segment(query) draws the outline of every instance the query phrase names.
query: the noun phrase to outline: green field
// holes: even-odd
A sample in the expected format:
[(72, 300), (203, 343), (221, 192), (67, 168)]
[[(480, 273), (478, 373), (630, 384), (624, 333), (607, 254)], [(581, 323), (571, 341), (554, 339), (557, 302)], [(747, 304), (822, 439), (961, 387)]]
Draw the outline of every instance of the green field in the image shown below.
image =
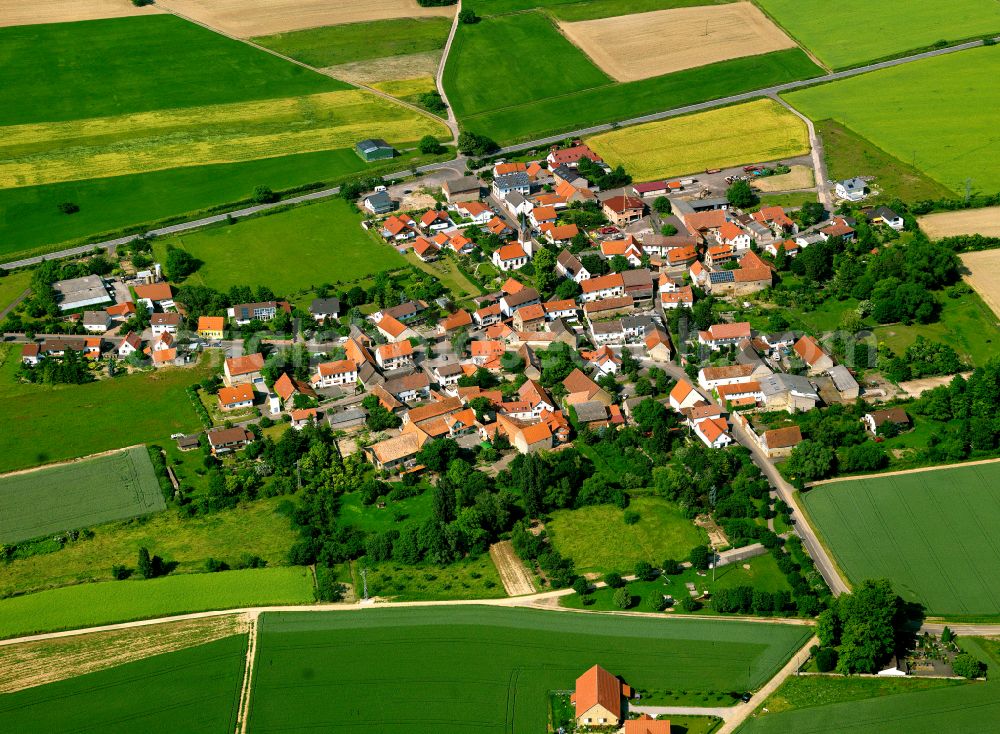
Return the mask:
[(619, 0), (484, 0), (476, 10), (480, 15), (496, 15), (540, 8), (561, 20), (574, 21), (593, 19), (666, 9), (727, 3), (734, 0), (632, 0), (628, 3), (623, 3)]
[[(814, 120), (833, 119), (901, 161), (914, 167), (953, 191), (964, 191), (966, 178), (971, 178), (972, 189), (992, 192), (1000, 189), (1000, 143), (992, 110), (1000, 103), (1000, 87), (993, 82), (1000, 73), (1000, 47), (984, 47), (924, 60), (790, 93), (784, 96), (790, 103)], [(859, 169), (854, 175), (870, 173)]]
[[(269, 498), (242, 504), (236, 507), (189, 518), (172, 508), (149, 517), (94, 526), (92, 538), (81, 538), (60, 546), (56, 544), (33, 544), (17, 551), (0, 573), (0, 597), (95, 581), (112, 581), (111, 565), (119, 564), (134, 569), (139, 548), (145, 547), (174, 567), (173, 574), (202, 572), (209, 558), (219, 559), (234, 567), (244, 553), (262, 557), (271, 566), (285, 565), (290, 548), (298, 537), (287, 517), (275, 511), (285, 498)], [(200, 459), (200, 452), (191, 452)]]
[[(456, 607), (447, 609), (373, 609), (325, 614), (265, 614), (260, 621), (249, 726), (253, 732), (327, 730), (408, 734), (494, 731), (545, 732), (549, 691), (570, 689), (578, 675), (598, 663), (640, 690), (657, 691), (665, 702), (676, 692), (725, 692), (757, 687), (774, 674), (810, 634), (807, 627), (692, 620), (670, 621), (481, 607)], [(362, 701), (378, 701), (378, 706), (364, 706)]]
[(689, 520), (685, 519), (677, 505), (655, 497), (637, 497), (631, 502), (629, 509), (639, 513), (640, 521), (632, 526), (624, 523), (622, 510), (612, 505), (589, 506), (574, 510), (557, 510), (545, 525), (556, 548), (561, 554), (572, 558), (578, 571), (606, 573), (612, 571), (631, 573), (637, 561), (646, 561), (657, 567), (665, 558), (686, 559), (692, 547), (705, 542), (704, 534)]
[[(818, 734), (833, 731), (851, 732), (855, 734), (880, 734), (899, 731), (909, 734), (940, 734), (944, 732), (978, 732), (995, 731), (1000, 725), (1000, 684), (994, 681), (963, 684), (950, 681), (932, 681), (909, 678), (892, 681), (866, 679), (807, 678), (792, 677), (764, 704), (771, 712), (758, 714), (737, 730), (741, 734)], [(960, 644), (989, 665), (992, 671), (1000, 664), (994, 641), (963, 637)]]
[[(352, 149), (336, 149), (235, 163), (185, 167), (127, 175), (0, 190), (0, 256), (9, 257), (51, 251), (61, 243), (75, 243), (81, 240), (96, 241), (118, 235), (121, 228), (193, 218), (211, 208), (248, 200), (256, 185), (265, 185), (276, 191), (321, 182), (326, 186), (333, 186), (355, 176), (391, 173), (432, 159), (410, 154), (376, 164), (365, 164)], [(58, 210), (58, 204), (70, 200), (80, 207), (79, 213), (68, 216)], [(5, 279), (0, 281), (0, 289), (6, 288)]]
[[(516, 142), (609, 122), (621, 120), (750, 91), (794, 80), (816, 77), (824, 73), (799, 48), (735, 59), (635, 82), (609, 84), (576, 91), (564, 90), (553, 97), (526, 102), (524, 92), (498, 101), (501, 105), (494, 109), (459, 117), (465, 127), (503, 142)], [(502, 86), (504, 82), (480, 73), (477, 77), (481, 86), (488, 86), (494, 81)], [(449, 83), (445, 75), (449, 91), (458, 87)]]
[(350, 88), (344, 83), (303, 68), (179, 18), (166, 14), (154, 16), (0, 28), (0, 59), (0, 125), (82, 119), (173, 108), (295, 96)]
[(140, 447), (80, 462), (0, 477), (0, 543), (11, 543), (99, 523), (147, 514), (164, 509), (165, 503), (146, 447)]
[(371, 59), (433, 51), (443, 48), (452, 20), (442, 17), (423, 18), (404, 18), (328, 26), (253, 38), (254, 42), (315, 67), (325, 67)]
[(190, 432), (202, 427), (185, 391), (188, 386), (200, 381), (218, 369), (216, 357), (207, 355), (193, 368), (171, 368), (102, 380), (82, 385), (37, 385), (18, 382), (16, 373), (20, 366), (19, 348), (9, 345), (0, 348), (0, 422), (17, 428), (0, 432), (0, 472), (7, 472), (62, 460), (80, 457), (139, 443), (165, 439), (174, 432)]
[(817, 487), (801, 495), (806, 510), (848, 579), (855, 584), (866, 578), (888, 578), (903, 598), (922, 604), (930, 614), (958, 617), (1000, 615), (1000, 588), (994, 582), (1000, 572), (1000, 548), (993, 531), (1000, 519), (1000, 464), (948, 468), (896, 476), (836, 482)]
[(104, 670), (0, 696), (0, 728), (8, 732), (163, 732), (231, 732), (235, 729), (240, 690), (244, 673), (247, 641), (245, 635), (235, 635), (194, 647), (151, 657)]
[(960, 41), (1000, 32), (1000, 8), (990, 0), (951, 0), (944, 4), (936, 0), (883, 0), (875, 7), (863, 0), (845, 0), (836, 4), (821, 0), (758, 0), (758, 4), (796, 39), (812, 51), (822, 62), (835, 69), (858, 66), (866, 62), (901, 55), (945, 41), (950, 45)]
[(367, 568), (367, 582), (370, 595), (398, 601), (465, 600), (476, 600), (505, 597), (506, 593), (494, 564), (487, 553), (477, 557), (464, 559), (445, 566), (426, 563), (418, 566), (406, 566), (394, 562), (372, 563), (363, 559), (352, 564), (352, 583), (355, 589), (363, 589), (361, 567)]
[(29, 288), (32, 274), (29, 270), (21, 270), (8, 273), (5, 270), (0, 277), (0, 311), (12, 305), (17, 298), (27, 289)]
[(160, 577), (148, 580), (131, 580), (83, 584), (0, 600), (0, 638), (16, 637), (40, 632), (82, 628), (104, 624), (202, 611), (274, 604), (308, 604), (314, 601), (312, 575), (306, 567), (276, 567)]
[[(610, 85), (612, 80), (588, 59), (584, 53), (563, 36), (548, 17), (538, 11), (486, 18), (474, 25), (460, 25), (450, 52), (444, 76), (444, 83), (456, 115), (461, 118), (525, 103), (569, 94), (581, 90)], [(568, 118), (564, 124), (570, 128), (573, 122)], [(478, 125), (469, 123), (473, 129), (480, 130)]]
[(360, 228), (360, 219), (343, 200), (333, 199), (289, 209), (278, 213), (160, 239), (154, 244), (154, 253), (161, 259), (167, 245), (171, 244), (186, 250), (204, 263), (188, 281), (226, 291), (233, 285), (266, 285), (279, 294), (296, 291), (326, 282), (331, 284), (351, 282), (383, 270), (399, 269), (406, 261), (392, 248)]

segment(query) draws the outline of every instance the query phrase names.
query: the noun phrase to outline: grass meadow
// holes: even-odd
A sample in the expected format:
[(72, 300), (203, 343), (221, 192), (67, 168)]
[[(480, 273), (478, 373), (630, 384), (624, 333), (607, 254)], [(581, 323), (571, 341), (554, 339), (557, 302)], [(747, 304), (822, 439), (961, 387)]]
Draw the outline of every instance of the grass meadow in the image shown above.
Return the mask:
[[(942, 732), (969, 732), (992, 731), (1000, 727), (1000, 685), (995, 680), (969, 683), (913, 678), (887, 680), (873, 679), (791, 676), (765, 703), (767, 713), (759, 713), (737, 730), (741, 734), (781, 734), (788, 732), (812, 734), (831, 731), (831, 722), (836, 722), (835, 730), (860, 734), (879, 734), (890, 731), (905, 731), (909, 734), (938, 734)], [(1000, 662), (996, 641), (963, 637), (960, 642), (965, 649), (988, 664), (993, 671)]]
[(953, 191), (964, 191), (966, 178), (970, 178), (973, 190), (993, 192), (1000, 189), (1000, 139), (996, 137), (994, 110), (1000, 102), (1000, 86), (994, 83), (1000, 72), (1000, 47), (979, 48), (920, 61), (790, 93), (784, 96), (791, 104), (814, 120), (832, 119), (904, 163), (913, 167)]
[(71, 120), (264, 99), (272, 99), (348, 89), (348, 85), (293, 64), (179, 18), (166, 14), (153, 16), (0, 28), (0, 46), (3, 50), (3, 62), (0, 66), (0, 125)]
[(29, 288), (32, 274), (30, 270), (20, 270), (12, 272), (3, 271), (0, 275), (0, 311), (11, 305), (25, 290)]
[(131, 580), (83, 584), (0, 600), (0, 638), (16, 637), (40, 632), (82, 628), (105, 624), (209, 610), (226, 609), (267, 604), (308, 604), (314, 601), (312, 575), (306, 567), (276, 567), (160, 577), (148, 580)]
[(808, 48), (823, 62), (834, 69), (847, 68), (925, 48), (942, 41), (951, 43), (1000, 32), (1000, 10), (992, 0), (952, 0), (945, 4), (935, 0), (882, 0), (873, 14), (871, 4), (860, 0), (847, 0), (834, 4), (818, 0), (759, 0), (758, 4), (796, 39)]
[(147, 449), (141, 446), (117, 453), (26, 473), (0, 476), (0, 543), (12, 543), (99, 523), (147, 514), (164, 509), (165, 505)]
[[(365, 164), (350, 147), (243, 162), (194, 166), (127, 175), (0, 190), (0, 256), (6, 258), (46, 252), (83, 241), (97, 241), (119, 235), (121, 230), (194, 218), (212, 209), (248, 199), (257, 185), (265, 185), (276, 191), (319, 182), (331, 187), (355, 176), (390, 173), (431, 159), (410, 154), (375, 164)], [(80, 211), (72, 215), (61, 214), (57, 205), (70, 200), (80, 206)], [(1, 291), (9, 279), (0, 280)]]
[(0, 725), (7, 732), (47, 731), (52, 732), (84, 731), (169, 733), (178, 732), (221, 732), (234, 730), (245, 665), (247, 635), (234, 635), (206, 644), (135, 661), (107, 669), (5, 695), (0, 698)]
[(81, 385), (37, 385), (18, 382), (16, 373), (20, 366), (19, 350), (9, 345), (0, 348), (0, 422), (9, 427), (0, 433), (0, 473), (88, 455), (139, 443), (167, 439), (173, 432), (190, 432), (202, 427), (185, 391), (188, 386), (200, 381), (219, 369), (214, 356), (203, 356), (198, 365), (188, 368), (170, 368), (107, 379)]
[(0, 575), (0, 598), (16, 594), (31, 593), (69, 585), (112, 580), (111, 566), (118, 564), (134, 569), (139, 548), (145, 547), (174, 567), (173, 574), (200, 573), (210, 557), (234, 566), (244, 553), (260, 556), (272, 567), (284, 565), (290, 548), (297, 538), (287, 516), (276, 511), (284, 498), (260, 499), (198, 517), (182, 517), (174, 507), (152, 516), (91, 526), (95, 537), (68, 542), (64, 545), (32, 544), (22, 552), (17, 550)]
[(613, 571), (631, 573), (637, 561), (646, 561), (657, 567), (665, 558), (686, 559), (692, 547), (705, 542), (704, 534), (690, 520), (685, 519), (676, 505), (656, 497), (636, 497), (628, 509), (639, 513), (640, 519), (635, 525), (627, 525), (623, 519), (623, 510), (611, 505), (596, 505), (573, 510), (559, 510), (554, 512), (546, 527), (556, 548), (561, 554), (572, 558), (578, 571), (605, 573)]
[(630, 127), (599, 134), (589, 139), (587, 143), (611, 165), (623, 165), (636, 180), (648, 180), (755, 162), (773, 161), (809, 152), (808, 135), (805, 124), (791, 112), (772, 99), (762, 99), (748, 103)]
[(362, 567), (367, 568), (367, 582), (370, 595), (397, 601), (476, 600), (505, 597), (506, 593), (496, 568), (489, 555), (483, 554), (477, 557), (465, 559), (445, 566), (426, 564), (410, 566), (389, 562), (371, 564), (365, 559), (352, 563), (350, 582), (359, 593), (363, 588)]
[(888, 578), (903, 598), (923, 605), (929, 614), (954, 617), (1000, 615), (1000, 587), (994, 582), (1000, 572), (1000, 548), (993, 531), (1000, 519), (1000, 463), (974, 466), (960, 466), (902, 475), (827, 483), (802, 494), (805, 509), (828, 547), (852, 584), (867, 578)]
[(451, 19), (442, 17), (402, 18), (322, 27), (253, 38), (254, 42), (312, 66), (322, 68), (350, 62), (433, 51), (443, 48), (451, 25)]
[[(381, 731), (446, 734), (495, 731), (538, 732), (546, 730), (549, 691), (571, 689), (576, 678), (596, 662), (640, 690), (661, 692), (665, 701), (675, 692), (711, 694), (755, 688), (775, 673), (810, 634), (807, 627), (696, 620), (671, 621), (482, 607), (457, 607), (446, 609), (374, 609), (326, 614), (266, 614), (261, 616), (249, 724), (253, 732), (330, 729), (346, 732)], [(378, 706), (365, 706), (363, 701), (378, 701)]]
[(237, 222), (159, 239), (154, 243), (154, 253), (161, 259), (168, 244), (182, 248), (204, 263), (188, 280), (224, 291), (233, 285), (267, 285), (279, 294), (300, 290), (312, 284), (350, 282), (383, 270), (394, 270), (407, 264), (399, 253), (360, 227), (360, 219), (341, 199), (331, 199)]
[[(745, 92), (794, 80), (816, 77), (824, 73), (799, 48), (756, 56), (734, 59), (635, 82), (615, 83), (573, 91), (566, 89), (555, 96), (527, 101), (523, 92), (502, 100), (502, 105), (490, 110), (458, 116), (466, 128), (505, 143), (517, 142), (589, 126), (621, 120)], [(487, 87), (493, 82), (492, 73), (475, 75), (479, 84)], [(449, 85), (449, 93), (461, 94), (457, 87)]]

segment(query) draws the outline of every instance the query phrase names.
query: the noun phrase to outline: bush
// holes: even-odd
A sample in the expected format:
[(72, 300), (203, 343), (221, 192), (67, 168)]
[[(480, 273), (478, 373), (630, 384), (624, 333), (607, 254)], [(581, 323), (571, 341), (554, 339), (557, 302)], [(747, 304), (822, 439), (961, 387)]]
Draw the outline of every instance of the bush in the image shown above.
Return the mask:
[(710, 553), (708, 547), (703, 545), (694, 547), (690, 554), (689, 559), (695, 569), (702, 570), (708, 570), (710, 559)]
[(611, 588), (620, 588), (624, 586), (624, 582), (620, 574), (616, 572), (610, 572), (604, 576), (604, 580), (607, 586)]
[(479, 157), (490, 155), (500, 150), (500, 146), (490, 138), (467, 131), (460, 134), (458, 141), (458, 149), (461, 154)]
[(269, 187), (263, 185), (259, 185), (255, 187), (251, 196), (251, 201), (255, 204), (273, 203), (279, 200), (278, 195)]
[(621, 588), (617, 589), (613, 596), (613, 602), (616, 607), (623, 610), (629, 608), (632, 604), (632, 597), (627, 588), (623, 586)]
[(574, 592), (581, 596), (588, 594), (590, 590), (590, 585), (586, 578), (581, 576), (575, 580), (572, 586)]
[(970, 654), (966, 653), (961, 653), (954, 658), (952, 665), (955, 674), (969, 679), (981, 678), (985, 673), (987, 668), (986, 664)]
[(466, 24), (473, 24), (478, 23), (480, 19), (473, 10), (469, 8), (465, 8), (459, 13), (458, 18), (459, 22)]
[(229, 570), (229, 565), (224, 561), (209, 557), (205, 563), (205, 570), (211, 573)]
[(816, 661), (817, 669), (821, 672), (830, 672), (835, 670), (837, 662), (838, 656), (836, 649), (829, 647), (818, 650), (816, 656)]
[(445, 152), (445, 148), (437, 138), (432, 135), (427, 135), (420, 139), (418, 146), (420, 153), (428, 155), (436, 155)]
[(663, 573), (667, 575), (679, 575), (683, 570), (681, 563), (674, 559), (667, 559), (663, 561), (662, 566)]
[(701, 607), (701, 603), (689, 595), (687, 595), (680, 601), (680, 607), (683, 612), (693, 612), (699, 610)]
[(650, 610), (656, 612), (663, 612), (667, 607), (667, 602), (663, 594), (658, 591), (654, 591), (649, 596), (647, 600), (647, 605)]
[(70, 202), (63, 202), (58, 205), (59, 211), (63, 213), (68, 215), (76, 213), (79, 211), (79, 207), (76, 203)]
[(626, 510), (623, 514), (623, 520), (626, 525), (634, 525), (638, 523), (640, 519), (640, 515), (637, 511), (631, 510)]
[(132, 570), (126, 566), (118, 564), (112, 565), (112, 575), (115, 580), (124, 580), (129, 578), (132, 574)]
[(657, 576), (651, 564), (645, 561), (640, 561), (636, 563), (635, 570), (635, 574), (638, 580), (643, 581), (653, 580)]

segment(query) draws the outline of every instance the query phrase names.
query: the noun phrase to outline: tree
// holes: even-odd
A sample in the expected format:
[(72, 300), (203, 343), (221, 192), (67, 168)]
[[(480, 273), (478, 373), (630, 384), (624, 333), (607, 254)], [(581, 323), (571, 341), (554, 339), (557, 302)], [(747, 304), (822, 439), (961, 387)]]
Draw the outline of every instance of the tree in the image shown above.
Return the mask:
[(629, 608), (632, 604), (632, 596), (626, 587), (624, 586), (617, 589), (613, 595), (613, 602), (616, 607), (623, 610)]
[(566, 278), (561, 281), (556, 288), (554, 293), (554, 297), (559, 300), (575, 299), (582, 291), (581, 286), (574, 280)]
[(182, 280), (197, 270), (201, 263), (186, 251), (180, 249), (168, 244), (166, 251), (166, 270), (172, 280)]
[(610, 572), (604, 576), (604, 580), (607, 586), (613, 588), (619, 588), (623, 586), (624, 582), (620, 574), (616, 572)]
[(574, 582), (572, 587), (575, 593), (576, 593), (580, 596), (584, 596), (588, 594), (590, 590), (590, 585), (586, 578), (579, 576)]
[(251, 196), (251, 201), (255, 204), (259, 204), (272, 203), (278, 201), (279, 197), (269, 186), (259, 185), (255, 187)]
[(796, 476), (805, 481), (812, 481), (828, 476), (833, 469), (836, 457), (833, 449), (814, 440), (804, 440), (795, 447), (786, 463), (786, 468), (791, 475)]
[(692, 565), (695, 569), (702, 570), (708, 569), (710, 561), (710, 552), (707, 546), (701, 545), (695, 547), (690, 551), (689, 559)]
[(76, 203), (72, 202), (61, 202), (57, 207), (61, 213), (69, 215), (79, 212), (80, 208)]
[(643, 561), (636, 562), (635, 570), (635, 574), (638, 580), (643, 581), (648, 581), (654, 579), (657, 575), (649, 562)]
[(777, 248), (774, 263), (775, 268), (779, 271), (785, 271), (788, 267), (789, 259), (783, 243), (780, 243)]
[(617, 274), (629, 269), (629, 262), (623, 255), (617, 254), (610, 259), (610, 268)]
[(840, 635), (839, 621), (835, 609), (831, 608), (822, 612), (817, 618), (817, 635), (822, 646), (827, 647), (832, 647), (838, 644)]
[(826, 212), (822, 204), (815, 202), (808, 202), (803, 204), (796, 216), (798, 223), (801, 228), (807, 228), (823, 220), (826, 216)]
[(468, 8), (464, 8), (458, 15), (458, 20), (464, 24), (476, 24), (480, 19), (472, 9)]
[(556, 261), (556, 256), (550, 249), (543, 247), (534, 255), (533, 265), (535, 273), (535, 286), (539, 293), (544, 297), (550, 294), (555, 289), (560, 278), (555, 269)]
[(857, 445), (848, 447), (844, 452), (844, 456), (840, 465), (843, 470), (847, 472), (873, 471), (888, 466), (889, 457), (881, 445), (872, 441), (867, 441)]
[(731, 205), (743, 209), (751, 207), (755, 205), (759, 202), (759, 198), (747, 181), (741, 180), (736, 180), (728, 189), (726, 195), (727, 199)]
[(662, 564), (663, 573), (667, 575), (679, 575), (683, 570), (683, 568), (678, 560), (672, 559), (665, 559)]
[(687, 594), (685, 594), (681, 600), (680, 605), (681, 610), (688, 613), (696, 611), (701, 608), (701, 603), (694, 598)]
[(838, 600), (837, 614), (841, 624), (840, 645), (838, 651), (837, 671), (843, 673), (875, 673), (880, 665), (894, 653), (896, 644), (896, 627), (900, 601), (894, 592), (889, 581), (868, 579), (864, 581), (849, 594), (842, 595)]
[(445, 148), (435, 136), (431, 135), (425, 135), (419, 142), (418, 147), (421, 153), (427, 155), (436, 155), (445, 152)]
[(952, 667), (955, 674), (970, 679), (974, 679), (982, 677), (986, 674), (987, 665), (969, 653), (961, 653), (954, 658), (952, 662)]
[(418, 95), (418, 103), (430, 111), (437, 113), (442, 113), (448, 108), (439, 92), (435, 91), (431, 91)]
[(816, 655), (816, 663), (818, 671), (824, 673), (834, 671), (837, 665), (838, 655), (836, 649), (825, 647), (819, 650)]
[(670, 201), (666, 196), (658, 196), (653, 203), (653, 209), (660, 214), (670, 214), (672, 209)]
[(500, 146), (496, 142), (489, 138), (469, 131), (465, 131), (460, 134), (458, 141), (458, 146), (459, 152), (465, 155), (471, 155), (479, 157), (490, 155), (500, 150)]
[(151, 557), (148, 549), (144, 546), (138, 550), (137, 570), (144, 579), (151, 579), (155, 574)]
[(660, 234), (668, 237), (676, 235), (678, 231), (677, 227), (672, 224), (669, 223), (661, 225)]

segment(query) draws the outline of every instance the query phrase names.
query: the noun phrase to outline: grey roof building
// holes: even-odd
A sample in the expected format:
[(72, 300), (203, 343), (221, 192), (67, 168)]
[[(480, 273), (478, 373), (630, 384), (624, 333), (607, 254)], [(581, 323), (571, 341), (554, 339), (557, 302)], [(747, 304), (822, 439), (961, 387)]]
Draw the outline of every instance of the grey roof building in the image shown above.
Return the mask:
[(383, 190), (374, 192), (366, 196), (363, 203), (365, 208), (369, 211), (375, 214), (381, 214), (391, 212), (394, 208), (394, 203), (387, 190)]
[(84, 277), (60, 281), (53, 284), (60, 310), (67, 311), (98, 304), (111, 303), (112, 299), (102, 278), (97, 275), (89, 275)]
[(358, 142), (355, 146), (355, 150), (362, 159), (366, 161), (372, 161), (392, 158), (395, 154), (394, 148), (382, 139), (368, 139)]
[(340, 308), (340, 302), (338, 298), (332, 297), (328, 298), (317, 298), (312, 301), (309, 308), (309, 312), (318, 320), (329, 317), (335, 318), (339, 316)]

